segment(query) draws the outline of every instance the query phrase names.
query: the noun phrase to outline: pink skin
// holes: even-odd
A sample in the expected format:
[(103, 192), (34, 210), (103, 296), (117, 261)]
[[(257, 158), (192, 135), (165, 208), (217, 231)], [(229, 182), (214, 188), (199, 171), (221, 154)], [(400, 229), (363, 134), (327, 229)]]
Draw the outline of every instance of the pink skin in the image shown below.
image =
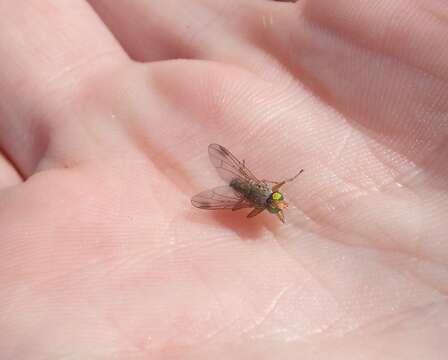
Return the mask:
[[(0, 359), (333, 359), (441, 359), (447, 357), (448, 291), (448, 62), (447, 31), (448, 7), (444, 1), (416, 0), (377, 1), (303, 0), (296, 3), (261, 0), (196, 0), (112, 1), (32, 0), (0, 2), (0, 265)], [(285, 212), (286, 224), (265, 212), (250, 220), (241, 212), (210, 212), (192, 208), (189, 198), (201, 189), (222, 184), (207, 158), (207, 144), (217, 142), (241, 157), (259, 178), (287, 179), (302, 167), (305, 173), (281, 189), (290, 205)]]

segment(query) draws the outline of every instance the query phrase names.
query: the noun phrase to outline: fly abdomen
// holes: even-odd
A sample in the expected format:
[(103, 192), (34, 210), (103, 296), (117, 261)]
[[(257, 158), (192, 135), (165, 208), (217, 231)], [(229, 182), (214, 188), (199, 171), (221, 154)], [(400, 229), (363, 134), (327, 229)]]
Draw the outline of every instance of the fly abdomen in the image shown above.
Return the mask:
[(242, 181), (241, 179), (237, 178), (236, 178), (232, 180), (229, 185), (235, 190), (246, 197), (250, 194), (251, 190), (251, 185), (246, 181)]

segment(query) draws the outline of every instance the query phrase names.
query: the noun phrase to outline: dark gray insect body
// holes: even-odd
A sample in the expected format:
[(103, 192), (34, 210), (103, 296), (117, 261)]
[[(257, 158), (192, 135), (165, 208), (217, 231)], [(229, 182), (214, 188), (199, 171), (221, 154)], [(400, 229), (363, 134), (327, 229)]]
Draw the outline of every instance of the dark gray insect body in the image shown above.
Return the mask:
[(252, 203), (254, 207), (259, 208), (264, 208), (267, 206), (267, 202), (271, 195), (272, 191), (268, 185), (262, 182), (256, 183), (252, 181), (247, 181), (240, 178), (236, 178), (231, 181), (229, 185), (236, 191), (241, 194), (244, 198)]

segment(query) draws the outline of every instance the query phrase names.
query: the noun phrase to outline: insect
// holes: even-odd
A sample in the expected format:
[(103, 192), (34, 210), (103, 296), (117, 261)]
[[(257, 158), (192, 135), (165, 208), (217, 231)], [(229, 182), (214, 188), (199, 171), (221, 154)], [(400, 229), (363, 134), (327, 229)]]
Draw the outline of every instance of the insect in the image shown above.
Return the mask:
[(303, 168), (293, 177), (279, 182), (264, 180), (258, 180), (246, 166), (244, 159), (241, 163), (229, 150), (222, 146), (217, 144), (210, 144), (208, 148), (209, 157), (222, 179), (226, 181), (228, 185), (218, 187), (204, 191), (194, 196), (191, 200), (192, 205), (198, 208), (211, 210), (222, 209), (226, 209), (237, 210), (245, 208), (253, 208), (251, 212), (246, 216), (249, 218), (254, 217), (266, 209), (271, 213), (276, 215), (280, 221), (285, 222), (284, 211), (288, 206), (283, 194), (278, 190), (286, 183), (294, 181), (303, 171)]

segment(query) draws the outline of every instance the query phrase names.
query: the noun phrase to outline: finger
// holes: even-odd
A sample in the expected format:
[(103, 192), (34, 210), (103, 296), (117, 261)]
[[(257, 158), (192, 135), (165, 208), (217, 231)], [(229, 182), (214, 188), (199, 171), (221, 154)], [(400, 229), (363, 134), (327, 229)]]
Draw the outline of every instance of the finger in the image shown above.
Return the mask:
[(270, 28), (275, 28), (281, 20), (285, 12), (289, 11), (291, 4), (282, 4), (270, 1), (260, 1), (220, 0), (192, 1), (186, 6), (183, 0), (151, 1), (132, 0), (124, 2), (113, 2), (105, 0), (89, 0), (92, 5), (127, 51), (131, 57), (139, 61), (152, 61), (176, 58), (195, 58), (225, 61), (231, 63), (245, 64), (253, 68), (261, 65), (264, 55), (248, 57), (244, 50), (253, 39), (261, 39), (265, 37)]
[(47, 150), (52, 132), (64, 120), (56, 115), (63, 104), (71, 102), (81, 82), (99, 72), (101, 68), (107, 68), (127, 57), (112, 36), (87, 3), (83, 1), (57, 0), (32, 0), (19, 2), (0, 1), (0, 11), (2, 18), (0, 25), (0, 129), (0, 145), (19, 171), (26, 175), (31, 173), (40, 159)]
[(336, 109), (362, 129), (367, 129), (376, 140), (389, 146), (413, 162), (423, 165), (438, 146), (442, 146), (448, 133), (445, 116), (448, 111), (448, 49), (445, 45), (448, 38), (444, 25), (440, 20), (441, 14), (448, 15), (448, 7), (439, 2), (427, 1), (404, 1), (372, 3), (368, 1), (356, 2), (337, 1), (331, 2), (317, 0), (297, 3), (296, 12), (288, 19), (291, 37), (283, 37), (279, 32), (271, 42), (271, 47), (278, 58), (288, 59), (289, 70), (325, 102)]
[(2, 189), (22, 182), (22, 180), (20, 176), (14, 167), (8, 159), (0, 151), (0, 190)]

